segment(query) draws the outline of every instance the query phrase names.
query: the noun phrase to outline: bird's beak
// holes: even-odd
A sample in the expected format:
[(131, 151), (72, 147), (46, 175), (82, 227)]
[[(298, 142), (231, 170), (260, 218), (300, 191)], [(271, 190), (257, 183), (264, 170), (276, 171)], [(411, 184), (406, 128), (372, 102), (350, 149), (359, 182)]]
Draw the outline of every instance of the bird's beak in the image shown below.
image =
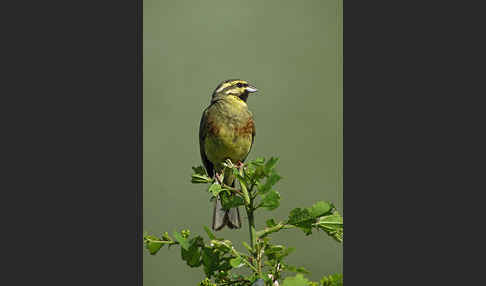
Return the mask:
[(246, 88), (246, 91), (250, 92), (248, 93), (253, 93), (258, 91), (258, 89), (250, 85), (249, 84)]

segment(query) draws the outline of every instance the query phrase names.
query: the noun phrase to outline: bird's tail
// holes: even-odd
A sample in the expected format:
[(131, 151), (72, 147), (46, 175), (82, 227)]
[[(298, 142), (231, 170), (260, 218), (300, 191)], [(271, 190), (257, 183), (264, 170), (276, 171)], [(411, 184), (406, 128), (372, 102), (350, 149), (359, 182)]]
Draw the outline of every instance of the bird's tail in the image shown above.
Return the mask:
[(212, 229), (216, 231), (221, 230), (225, 226), (231, 229), (237, 229), (241, 228), (241, 221), (238, 207), (232, 208), (228, 210), (223, 209), (220, 197), (218, 196), (216, 200), (215, 199), (213, 214)]

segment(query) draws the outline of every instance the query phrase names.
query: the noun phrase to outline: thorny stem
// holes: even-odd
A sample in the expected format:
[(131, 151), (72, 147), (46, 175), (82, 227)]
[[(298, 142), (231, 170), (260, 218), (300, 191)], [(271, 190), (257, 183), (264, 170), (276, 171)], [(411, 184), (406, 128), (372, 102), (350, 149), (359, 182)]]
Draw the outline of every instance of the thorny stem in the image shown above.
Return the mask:
[[(233, 246), (229, 246), (229, 245), (223, 242), (220, 242), (230, 249), (233, 255), (237, 257), (241, 256), (240, 255), (235, 249)], [(243, 259), (243, 262), (249, 266), (250, 268), (256, 272), (258, 272), (258, 270), (250, 263), (245, 259)]]
[(282, 229), (286, 229), (295, 228), (295, 226), (286, 224), (282, 222), (280, 222), (280, 223), (272, 227), (268, 227), (263, 230), (259, 231), (256, 233), (258, 238), (262, 238), (270, 234), (278, 231)]
[[(245, 202), (245, 209), (247, 214), (249, 229), (250, 242), (250, 246), (253, 251), (252, 255), (254, 259), (254, 265), (259, 269), (255, 272), (261, 277), (261, 264), (259, 252), (256, 248), (257, 244), (256, 238), (257, 240), (255, 225), (254, 212), (255, 208), (254, 205), (254, 201), (255, 197), (253, 196), (252, 191), (254, 184), (251, 185), (250, 190), (246, 189), (246, 186), (240, 182), (240, 184), (242, 187), (242, 192), (246, 195)], [(245, 164), (239, 164), (239, 170), (241, 177), (245, 177), (243, 168)]]
[(254, 249), (256, 244), (255, 226), (253, 208), (253, 200), (250, 201), (250, 207), (249, 205), (246, 209), (249, 224), (250, 244), (251, 248)]
[(143, 238), (146, 240), (151, 242), (152, 243), (156, 243), (165, 244), (172, 245), (179, 244), (178, 242), (174, 241), (157, 240), (150, 239), (148, 238)]

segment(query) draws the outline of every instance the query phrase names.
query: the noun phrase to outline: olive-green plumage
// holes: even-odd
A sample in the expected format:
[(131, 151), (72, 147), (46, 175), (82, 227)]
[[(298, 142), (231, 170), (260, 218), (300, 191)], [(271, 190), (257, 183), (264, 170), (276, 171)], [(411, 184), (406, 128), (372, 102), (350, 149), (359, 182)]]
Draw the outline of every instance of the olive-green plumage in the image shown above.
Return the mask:
[[(246, 102), (249, 94), (258, 90), (242, 80), (227, 80), (218, 85), (213, 93), (210, 105), (204, 110), (200, 124), (199, 137), (201, 158), (209, 176), (213, 177), (216, 173), (220, 173), (223, 168), (222, 164), (228, 158), (235, 163), (244, 161), (248, 155), (253, 144), (255, 133), (255, 126), (252, 114), (249, 110)], [(219, 197), (215, 203), (213, 214), (213, 221), (212, 226), (213, 230), (219, 230), (226, 225), (230, 228), (241, 228), (241, 222), (238, 208), (223, 211)], [(224, 183), (234, 187), (234, 177), (230, 174), (225, 174), (224, 179)]]

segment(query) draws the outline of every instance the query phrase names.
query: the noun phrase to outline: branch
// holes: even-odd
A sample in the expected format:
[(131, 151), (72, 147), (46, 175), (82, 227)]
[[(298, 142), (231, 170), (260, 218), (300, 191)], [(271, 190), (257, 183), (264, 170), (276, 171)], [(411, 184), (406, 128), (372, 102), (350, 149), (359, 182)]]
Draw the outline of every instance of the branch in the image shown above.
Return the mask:
[(268, 227), (263, 230), (261, 230), (256, 233), (258, 238), (263, 238), (268, 235), (272, 233), (280, 231), (282, 229), (288, 229), (295, 228), (295, 226), (287, 224), (285, 224), (282, 222), (281, 222), (276, 225), (271, 227)]

